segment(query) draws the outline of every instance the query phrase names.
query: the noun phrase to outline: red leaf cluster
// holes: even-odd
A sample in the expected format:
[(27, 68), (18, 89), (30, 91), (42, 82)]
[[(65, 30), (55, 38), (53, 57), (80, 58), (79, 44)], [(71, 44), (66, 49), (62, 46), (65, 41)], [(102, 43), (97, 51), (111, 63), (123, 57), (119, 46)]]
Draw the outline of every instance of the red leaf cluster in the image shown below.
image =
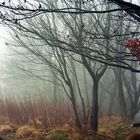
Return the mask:
[(140, 62), (140, 39), (136, 38), (137, 39), (132, 39), (128, 40), (126, 44), (125, 43), (125, 47), (129, 49), (133, 56), (135, 56)]

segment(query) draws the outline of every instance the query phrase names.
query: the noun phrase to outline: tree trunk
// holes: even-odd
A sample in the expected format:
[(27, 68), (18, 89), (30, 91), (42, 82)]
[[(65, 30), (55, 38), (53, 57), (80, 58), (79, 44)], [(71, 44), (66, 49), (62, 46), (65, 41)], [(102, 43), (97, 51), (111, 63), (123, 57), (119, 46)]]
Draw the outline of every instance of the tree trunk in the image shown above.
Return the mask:
[(84, 66), (83, 67), (84, 81), (85, 90), (86, 98), (87, 100), (86, 105), (89, 111), (90, 107), (90, 103), (89, 98), (87, 87), (86, 73), (86, 70)]
[(82, 128), (79, 117), (78, 118), (78, 114), (75, 102), (72, 102), (74, 112), (75, 118), (75, 124), (78, 129), (82, 129)]
[(56, 105), (58, 101), (57, 97), (57, 93), (58, 89), (57, 84), (56, 86), (57, 80), (55, 76), (53, 78), (53, 101), (55, 105)]
[(134, 99), (135, 100), (131, 103), (130, 110), (130, 118), (133, 120), (136, 114), (138, 113), (139, 109), (139, 104), (138, 106), (139, 102), (138, 104), (139, 100), (139, 97), (135, 96)]
[(76, 104), (75, 98), (72, 86), (71, 89), (69, 86), (70, 90), (71, 94), (70, 92), (71, 96), (71, 100), (73, 108), (75, 120), (75, 124), (78, 129), (82, 129), (82, 128), (78, 114)]
[(98, 80), (93, 80), (94, 84), (92, 92), (92, 102), (91, 113), (90, 122), (91, 120), (90, 124), (92, 129), (96, 132), (98, 128), (98, 82), (99, 84)]
[(117, 76), (118, 81), (117, 79), (118, 85), (118, 93), (120, 108), (120, 112), (122, 117), (125, 117), (126, 115), (126, 106), (124, 94), (123, 89), (122, 75), (121, 72), (122, 72), (120, 67), (117, 72), (118, 73)]
[[(115, 101), (115, 97), (113, 97), (117, 94), (115, 94), (115, 90), (112, 94), (111, 92), (109, 105), (108, 109), (107, 116), (112, 116), (113, 115), (114, 105)], [(115, 89), (115, 88), (114, 87), (114, 89)]]
[(118, 101), (119, 105), (120, 114), (122, 117), (126, 117), (127, 112), (126, 108), (126, 104), (124, 94), (123, 87), (122, 72), (121, 68), (117, 68), (115, 69), (114, 70), (114, 74), (116, 78), (117, 88)]

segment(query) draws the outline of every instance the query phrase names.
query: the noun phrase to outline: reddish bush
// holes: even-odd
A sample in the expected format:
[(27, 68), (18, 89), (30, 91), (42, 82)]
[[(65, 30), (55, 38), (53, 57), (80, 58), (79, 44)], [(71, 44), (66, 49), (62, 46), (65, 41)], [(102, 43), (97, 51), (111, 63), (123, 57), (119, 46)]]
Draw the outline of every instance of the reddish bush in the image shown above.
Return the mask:
[(137, 39), (132, 39), (128, 40), (126, 44), (125, 43), (125, 47), (129, 49), (133, 56), (135, 56), (138, 60), (139, 62), (140, 60), (140, 39), (136, 38)]

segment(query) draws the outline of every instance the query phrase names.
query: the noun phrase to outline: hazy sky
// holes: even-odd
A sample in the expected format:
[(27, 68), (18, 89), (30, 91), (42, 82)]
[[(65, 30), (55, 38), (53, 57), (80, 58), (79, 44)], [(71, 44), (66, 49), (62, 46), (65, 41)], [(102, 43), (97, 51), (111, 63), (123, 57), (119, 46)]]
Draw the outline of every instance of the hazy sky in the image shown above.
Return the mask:
[(5, 56), (6, 51), (6, 47), (5, 43), (7, 39), (9, 39), (10, 36), (9, 36), (8, 32), (7, 32), (5, 27), (1, 25), (0, 26), (0, 63), (2, 59), (3, 60)]
[[(2, 77), (2, 73), (1, 72), (2, 66), (7, 57), (6, 57), (8, 53), (7, 48), (5, 44), (5, 42), (9, 42), (6, 40), (10, 40), (10, 35), (9, 35), (7, 30), (6, 27), (4, 27), (1, 23), (0, 26), (0, 76), (1, 74), (0, 79)], [(136, 4), (140, 3), (140, 0), (133, 0), (133, 3), (138, 3)], [(0, 3), (4, 1), (8, 1), (6, 0), (0, 0)], [(0, 81), (0, 87), (1, 85), (1, 79)], [(14, 3), (16, 0), (13, 0)], [(33, 0), (29, 0), (31, 1)], [(127, 1), (129, 0), (125, 0)]]
[[(6, 45), (5, 44), (6, 40), (10, 38), (10, 37), (7, 31), (6, 32), (6, 27), (4, 27), (4, 26), (0, 24), (0, 65), (3, 59), (4, 60), (5, 59), (6, 51)], [(139, 3), (140, 1), (140, 0), (133, 0), (133, 3)], [(0, 2), (6, 1), (8, 0), (0, 0)], [(130, 0), (125, 0), (128, 1)]]

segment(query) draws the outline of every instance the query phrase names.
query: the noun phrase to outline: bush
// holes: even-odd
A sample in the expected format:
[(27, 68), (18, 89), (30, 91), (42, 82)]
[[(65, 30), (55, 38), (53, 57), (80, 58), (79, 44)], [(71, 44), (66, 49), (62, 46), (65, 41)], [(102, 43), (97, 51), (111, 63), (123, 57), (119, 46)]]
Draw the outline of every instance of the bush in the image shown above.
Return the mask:
[(20, 138), (32, 136), (36, 136), (40, 134), (39, 133), (34, 127), (29, 126), (25, 125), (27, 126), (23, 126), (19, 128), (18, 129), (16, 132), (16, 137)]
[(50, 140), (67, 140), (68, 134), (67, 133), (60, 130), (52, 130), (54, 131), (50, 131), (48, 134), (47, 139)]
[(4, 134), (5, 135), (16, 132), (17, 128), (13, 125), (1, 125), (0, 128), (0, 134)]
[(121, 125), (117, 125), (113, 127), (112, 126), (112, 130), (115, 135), (117, 140), (124, 140), (128, 134), (134, 130), (135, 130), (135, 129), (131, 127), (124, 124), (119, 124)]

